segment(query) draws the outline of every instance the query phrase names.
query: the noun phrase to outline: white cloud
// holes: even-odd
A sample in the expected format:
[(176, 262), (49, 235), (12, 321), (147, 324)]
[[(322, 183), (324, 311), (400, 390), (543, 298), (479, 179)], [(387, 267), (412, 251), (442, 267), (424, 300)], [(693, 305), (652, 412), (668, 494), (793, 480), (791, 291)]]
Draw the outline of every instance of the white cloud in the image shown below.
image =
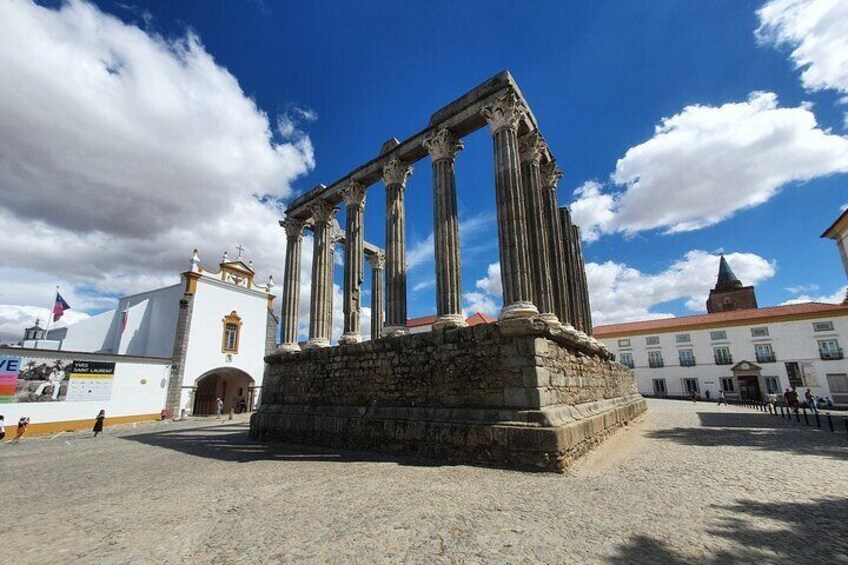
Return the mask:
[[(816, 302), (836, 304), (841, 304), (846, 297), (846, 291), (848, 291), (848, 286), (842, 286), (830, 295), (822, 295), (816, 296), (808, 294), (801, 294), (780, 304), (783, 305), (795, 304), (809, 302)], [(817, 287), (813, 291), (818, 289), (817, 285), (811, 285)]]
[(797, 69), (801, 69), (801, 80), (804, 87), (811, 91), (831, 89), (844, 93), (848, 92), (848, 3), (843, 0), (771, 0), (757, 11), (761, 26), (756, 31), (756, 37), (761, 43), (776, 46), (789, 46), (792, 50), (789, 56)]
[[(597, 325), (672, 316), (668, 313), (654, 310), (665, 302), (683, 299), (687, 308), (694, 312), (703, 312), (710, 289), (715, 285), (720, 256), (699, 250), (691, 250), (660, 273), (648, 274), (623, 264), (610, 261), (601, 264), (589, 262), (586, 267), (594, 324)], [(754, 285), (773, 276), (775, 272), (775, 264), (755, 254), (749, 253), (732, 253), (725, 256), (738, 278), (746, 285)]]
[(590, 240), (602, 233), (621, 232), (632, 234), (645, 230), (664, 229), (667, 233), (697, 230), (720, 222), (737, 212), (766, 202), (787, 184), (848, 171), (848, 139), (819, 128), (807, 104), (794, 108), (779, 108), (775, 93), (753, 92), (747, 101), (719, 106), (689, 106), (677, 115), (663, 119), (652, 138), (628, 151), (617, 163), (612, 181), (624, 188), (618, 192), (602, 192), (596, 184), (588, 183), (581, 187), (571, 209), (576, 210), (575, 219)]
[[(291, 194), (291, 182), (314, 167), (313, 147), (307, 135), (283, 132), (242, 90), (236, 78), (215, 62), (194, 33), (170, 40), (113, 18), (87, 2), (73, 0), (55, 10), (21, 0), (0, 1), (0, 197), (0, 228), (4, 233), (5, 263), (29, 271), (33, 284), (63, 285), (63, 294), (131, 293), (178, 281), (176, 274), (187, 267), (192, 247), (200, 247), (204, 266), (214, 266), (223, 250), (242, 243), (263, 278), (271, 271), (279, 282), (285, 235), (275, 224), (282, 214), (277, 201)], [(8, 289), (11, 284), (27, 284), (28, 278), (0, 284), (1, 304), (41, 306)], [(294, 124), (314, 120), (314, 112), (298, 107), (287, 114)]]
[[(34, 324), (36, 320), (40, 320), (41, 327), (46, 329), (48, 317), (52, 313), (51, 309), (44, 307), (10, 305), (0, 304), (0, 343), (7, 344), (17, 344), (23, 337), (23, 329)], [(89, 318), (87, 314), (68, 309), (59, 321), (50, 325), (51, 328), (57, 328), (72, 324), (78, 321)]]
[[(705, 311), (705, 303), (711, 288), (715, 285), (720, 256), (699, 250), (691, 250), (660, 273), (652, 274), (644, 273), (623, 263), (608, 261), (604, 263), (587, 262), (586, 267), (594, 325), (598, 325), (630, 321), (671, 317), (671, 313), (654, 310), (670, 301), (683, 299), (687, 308), (695, 312)], [(500, 266), (496, 263), (489, 266), (486, 278), (478, 280), (476, 286), (484, 292), (468, 292), (464, 294), (466, 304), (465, 311), (471, 313), (478, 310), (496, 316), (500, 308), (502, 291), (500, 283)], [(748, 285), (754, 285), (775, 275), (775, 264), (755, 254), (749, 253), (733, 253), (725, 255), (738, 278)]]
[[(483, 232), (492, 227), (494, 221), (494, 215), (490, 212), (484, 212), (460, 220), (459, 226), (460, 244), (462, 248), (466, 248), (469, 244), (471, 239)], [(430, 264), (435, 261), (434, 240), (434, 233), (430, 232), (428, 236), (409, 247), (406, 255), (407, 265), (410, 270), (425, 264)]]

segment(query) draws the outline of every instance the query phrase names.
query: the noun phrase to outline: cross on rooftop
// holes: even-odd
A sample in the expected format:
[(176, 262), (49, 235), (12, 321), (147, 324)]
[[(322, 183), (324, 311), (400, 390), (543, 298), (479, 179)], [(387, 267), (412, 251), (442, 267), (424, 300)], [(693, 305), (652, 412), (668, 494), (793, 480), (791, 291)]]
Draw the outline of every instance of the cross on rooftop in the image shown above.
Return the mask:
[(238, 252), (237, 260), (241, 259), (242, 254), (244, 250), (244, 248), (240, 243), (236, 248)]

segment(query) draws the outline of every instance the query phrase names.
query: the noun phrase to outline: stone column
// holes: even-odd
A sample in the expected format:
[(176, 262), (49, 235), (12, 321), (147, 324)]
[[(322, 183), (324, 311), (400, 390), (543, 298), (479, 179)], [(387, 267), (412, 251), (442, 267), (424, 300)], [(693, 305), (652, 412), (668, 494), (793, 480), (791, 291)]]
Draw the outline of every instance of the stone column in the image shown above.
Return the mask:
[(572, 228), (575, 248), (576, 266), (578, 272), (579, 282), (579, 286), (581, 295), (579, 298), (582, 310), (583, 326), (582, 331), (591, 337), (593, 334), (593, 328), (589, 292), (581, 241), (581, 235), (579, 226), (573, 225)]
[(529, 249), (527, 234), (524, 199), (521, 189), (517, 134), (517, 130), (524, 113), (524, 107), (515, 93), (510, 93), (482, 109), (481, 113), (488, 123), (493, 137), (498, 226), (499, 249), (504, 306), (499, 316), (500, 320), (536, 316), (538, 311), (531, 301), (531, 282), (529, 270)]
[(544, 229), (547, 236), (550, 255), (549, 267), (551, 272), (553, 299), (555, 312), (561, 323), (567, 326), (572, 326), (572, 316), (569, 309), (568, 290), (568, 275), (566, 271), (564, 245), (558, 211), (559, 211), (557, 191), (557, 186), (564, 173), (557, 167), (555, 161), (552, 160), (542, 166), (542, 206), (544, 210)]
[(385, 336), (403, 335), (407, 333), (407, 290), (406, 279), (404, 191), (406, 180), (413, 170), (410, 166), (396, 157), (392, 157), (383, 167), (383, 181), (386, 187), (387, 212), (386, 217), (386, 325), (381, 333)]
[(385, 264), (385, 255), (381, 252), (370, 254), (369, 260), (372, 272), (371, 314), (371, 340), (379, 339), (383, 330), (383, 276)]
[(461, 285), (459, 227), (456, 198), (455, 157), (463, 147), (461, 140), (448, 129), (444, 128), (425, 138), (423, 145), (431, 156), (433, 175), (434, 214), (434, 230), (437, 318), (432, 328), (447, 327), (461, 327), (467, 325), (461, 308), (462, 290)]
[(302, 241), (304, 225), (302, 221), (287, 217), (282, 223), (287, 238), (284, 270), (283, 289), (281, 300), (281, 339), (277, 352), (287, 352), (300, 351), (298, 344), (298, 321)]
[(571, 318), (570, 322), (577, 330), (582, 331), (583, 326), (582, 311), (580, 304), (580, 297), (582, 294), (579, 288), (580, 281), (577, 272), (573, 241), (574, 237), (570, 215), (570, 211), (565, 207), (559, 208), (559, 215), (564, 253), (564, 261), (566, 276), (567, 296)]
[(312, 205), (311, 210), (314, 222), (313, 231), (314, 239), (312, 273), (312, 288), (310, 304), (310, 317), (309, 338), (306, 348), (326, 347), (330, 345), (331, 329), (328, 325), (327, 309), (331, 302), (332, 294), (332, 250), (333, 240), (331, 222), (337, 210), (333, 205), (325, 201), (319, 200)]
[(546, 147), (537, 130), (530, 132), (519, 139), (519, 153), (521, 164), (521, 174), (525, 208), (529, 252), (529, 272), (532, 285), (531, 296), (540, 313), (540, 318), (550, 325), (559, 326), (560, 322), (555, 312), (551, 271), (551, 254), (547, 235), (548, 227), (546, 223), (546, 209), (543, 204), (543, 192), (540, 167), (542, 157)]
[(351, 181), (343, 191), (343, 195), (346, 206), (346, 214), (344, 280), (344, 326), (343, 333), (339, 340), (339, 344), (349, 344), (361, 342), (361, 329), (360, 322), (361, 302), (360, 287), (364, 280), (364, 251), (363, 216), (366, 192), (366, 186), (356, 181)]

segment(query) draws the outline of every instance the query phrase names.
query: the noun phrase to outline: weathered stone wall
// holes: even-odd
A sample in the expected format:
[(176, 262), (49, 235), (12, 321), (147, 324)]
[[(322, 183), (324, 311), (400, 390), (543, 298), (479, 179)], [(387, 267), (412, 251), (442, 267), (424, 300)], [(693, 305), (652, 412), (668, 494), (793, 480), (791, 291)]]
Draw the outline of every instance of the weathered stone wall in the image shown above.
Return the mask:
[(267, 356), (268, 370), (264, 380), (262, 405), (251, 421), (251, 434), (260, 438), (388, 452), (411, 453), (421, 456), (513, 466), (560, 470), (611, 431), (644, 411), (644, 401), (637, 395), (633, 373), (596, 352), (581, 351), (550, 332), (536, 330), (506, 336), (499, 323), (384, 339), (360, 344)]

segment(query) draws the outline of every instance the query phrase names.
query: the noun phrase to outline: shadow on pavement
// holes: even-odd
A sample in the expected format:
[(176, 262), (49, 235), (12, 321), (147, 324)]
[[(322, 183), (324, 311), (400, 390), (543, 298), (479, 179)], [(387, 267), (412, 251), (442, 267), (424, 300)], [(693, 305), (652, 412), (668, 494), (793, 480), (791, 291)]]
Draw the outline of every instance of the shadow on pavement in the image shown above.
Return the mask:
[[(731, 512), (732, 516), (721, 515), (707, 531), (712, 535), (732, 541), (735, 547), (731, 549), (724, 548), (696, 558), (698, 563), (754, 563), (773, 562), (776, 557), (783, 561), (794, 563), (848, 563), (848, 498), (826, 498), (807, 502), (765, 503), (747, 500), (741, 500), (729, 506), (713, 506), (712, 508), (724, 514)], [(614, 563), (654, 563), (677, 564), (692, 562), (692, 557), (685, 557), (665, 542), (645, 535), (635, 535), (626, 543), (620, 546), (617, 553), (609, 562)]]
[(686, 445), (710, 447), (717, 446), (738, 446), (767, 451), (774, 451), (806, 455), (815, 455), (842, 460), (848, 459), (848, 435), (842, 430), (831, 432), (780, 418), (769, 414), (728, 412), (699, 412), (700, 427), (663, 429), (646, 432), (647, 438), (671, 441)]
[(121, 436), (120, 439), (133, 441), (157, 447), (165, 448), (200, 457), (225, 461), (244, 463), (267, 460), (292, 461), (360, 462), (390, 462), (398, 464), (431, 467), (450, 465), (454, 463), (426, 460), (406, 457), (279, 443), (266, 443), (251, 439), (248, 434), (249, 424), (227, 424)]

